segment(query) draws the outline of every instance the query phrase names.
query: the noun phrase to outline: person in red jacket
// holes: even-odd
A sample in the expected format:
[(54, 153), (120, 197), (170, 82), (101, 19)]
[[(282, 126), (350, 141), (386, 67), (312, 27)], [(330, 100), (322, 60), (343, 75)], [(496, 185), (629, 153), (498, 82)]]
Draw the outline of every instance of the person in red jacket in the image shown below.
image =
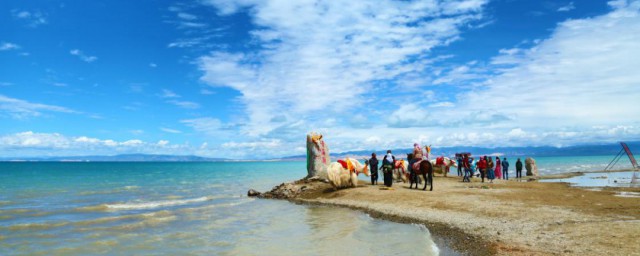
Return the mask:
[(481, 175), (482, 181), (483, 182), (484, 182), (485, 176), (487, 169), (487, 157), (485, 156), (483, 156), (477, 164), (477, 167)]

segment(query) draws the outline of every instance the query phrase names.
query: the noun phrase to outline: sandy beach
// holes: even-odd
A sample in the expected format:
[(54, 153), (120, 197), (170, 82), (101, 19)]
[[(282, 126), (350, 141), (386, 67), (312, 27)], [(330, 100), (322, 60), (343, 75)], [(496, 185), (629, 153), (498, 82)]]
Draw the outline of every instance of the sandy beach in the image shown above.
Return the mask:
[(367, 212), (372, 216), (404, 223), (420, 223), (425, 225), (435, 237), (443, 239), (447, 246), (465, 254), (482, 255), (640, 255), (640, 243), (638, 239), (640, 228), (640, 198), (615, 196), (621, 191), (640, 192), (640, 188), (604, 188), (597, 190), (571, 187), (566, 183), (525, 182), (497, 180), (492, 183), (482, 183), (476, 178), (470, 183), (461, 183), (461, 178), (435, 176), (433, 191), (425, 191), (408, 188), (409, 183), (394, 183), (392, 190), (383, 190), (381, 185), (373, 186), (362, 181), (357, 188), (334, 190), (329, 184), (319, 181), (302, 180), (290, 183), (283, 183), (261, 197), (266, 198), (282, 198), (297, 203), (329, 205), (350, 208)]

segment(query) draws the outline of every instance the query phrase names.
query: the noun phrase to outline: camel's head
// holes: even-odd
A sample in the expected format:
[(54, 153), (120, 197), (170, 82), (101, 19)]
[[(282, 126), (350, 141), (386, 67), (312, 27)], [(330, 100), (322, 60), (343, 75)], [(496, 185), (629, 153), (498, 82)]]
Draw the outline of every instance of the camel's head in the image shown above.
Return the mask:
[(319, 134), (314, 132), (310, 135), (312, 143), (316, 145), (318, 147), (320, 147), (320, 142), (322, 139), (322, 134)]

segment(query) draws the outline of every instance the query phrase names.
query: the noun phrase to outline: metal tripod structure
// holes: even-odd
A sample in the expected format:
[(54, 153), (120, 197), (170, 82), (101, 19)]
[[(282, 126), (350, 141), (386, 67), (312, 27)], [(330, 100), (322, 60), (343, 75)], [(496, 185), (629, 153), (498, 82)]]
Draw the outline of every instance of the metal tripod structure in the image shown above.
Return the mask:
[(623, 154), (621, 153), (625, 152), (632, 164), (634, 171), (631, 181), (632, 184), (638, 183), (639, 177), (637, 176), (637, 172), (640, 168), (640, 167), (637, 162), (631, 151), (626, 143), (622, 142), (620, 142), (622, 148), (614, 158), (607, 166), (604, 170), (607, 171), (612, 169), (615, 164), (619, 161)]

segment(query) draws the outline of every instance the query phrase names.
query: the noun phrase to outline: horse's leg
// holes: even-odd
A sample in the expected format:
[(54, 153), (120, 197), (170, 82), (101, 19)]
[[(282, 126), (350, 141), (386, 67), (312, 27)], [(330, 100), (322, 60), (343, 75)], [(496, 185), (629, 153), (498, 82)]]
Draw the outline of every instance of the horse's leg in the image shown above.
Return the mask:
[(418, 185), (416, 180), (417, 176), (415, 171), (411, 171), (413, 172), (409, 175), (411, 176), (410, 183), (410, 188), (412, 188), (412, 186), (415, 182), (416, 188), (417, 190), (418, 186), (417, 188)]
[(426, 190), (426, 189), (428, 182), (426, 174), (426, 170), (422, 172), (422, 176), (424, 180), (424, 184), (423, 191)]
[(430, 191), (434, 190), (433, 189), (433, 169), (431, 168), (429, 169), (428, 178), (428, 182), (430, 185)]
[(413, 173), (410, 173), (409, 176), (410, 176), (409, 178), (410, 186), (409, 188), (411, 189), (413, 185)]

